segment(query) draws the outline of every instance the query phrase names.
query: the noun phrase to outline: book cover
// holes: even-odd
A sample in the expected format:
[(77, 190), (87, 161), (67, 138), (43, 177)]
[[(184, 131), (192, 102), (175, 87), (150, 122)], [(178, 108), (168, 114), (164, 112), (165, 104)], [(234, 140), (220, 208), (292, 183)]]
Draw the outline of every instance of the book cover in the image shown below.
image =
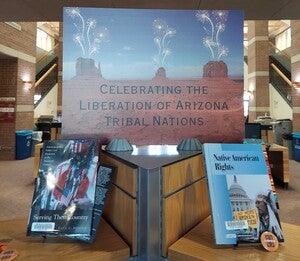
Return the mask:
[(244, 139), (244, 142), (242, 143), (249, 144), (247, 143), (254, 144), (261, 144), (264, 154), (269, 176), (273, 193), (275, 200), (276, 205), (279, 210), (278, 194), (277, 196), (277, 194), (273, 178), (269, 161), (268, 152), (267, 153), (268, 148), (268, 144), (267, 146), (264, 141), (260, 139)]
[(110, 186), (112, 182), (112, 178), (115, 171), (115, 167), (105, 164), (101, 163), (98, 169), (98, 173), (96, 183), (96, 189), (94, 206), (93, 217), (91, 235), (87, 236), (77, 236), (73, 237), (89, 243), (93, 243), (95, 241), (96, 235), (100, 222), (104, 208), (105, 203), (109, 189)]
[(57, 236), (62, 235), (73, 235), (88, 236), (91, 234), (95, 197), (98, 162), (98, 143), (94, 140), (81, 140), (50, 140), (44, 141), (38, 176), (37, 179), (28, 222), (27, 235), (30, 236), (38, 235), (45, 236), (53, 235)]
[(265, 231), (269, 231), (275, 234), (280, 242), (284, 241), (283, 233), (281, 227), (278, 213), (272, 189), (264, 154), (260, 144), (229, 144), (205, 143), (203, 149), (211, 207), (215, 239), (216, 245), (228, 244), (251, 243), (259, 243), (261, 234)]
[(278, 197), (275, 186), (273, 177), (269, 161), (269, 159), (266, 146), (264, 144), (262, 147), (265, 158), (266, 163), (269, 176), (272, 190), (275, 202), (277, 209), (279, 209), (279, 204)]

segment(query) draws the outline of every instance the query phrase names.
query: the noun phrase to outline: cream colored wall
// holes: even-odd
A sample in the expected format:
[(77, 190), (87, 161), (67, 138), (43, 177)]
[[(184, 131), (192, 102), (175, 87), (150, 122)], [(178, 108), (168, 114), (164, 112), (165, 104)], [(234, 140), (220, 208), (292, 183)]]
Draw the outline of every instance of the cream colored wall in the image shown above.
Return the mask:
[(270, 83), (269, 87), (270, 107), (270, 116), (275, 119), (288, 119), (292, 120), (293, 118), (293, 113), (292, 109), (285, 101), (272, 85)]
[(47, 95), (39, 105), (35, 108), (34, 113), (34, 118), (36, 119), (40, 117), (40, 115), (53, 115), (55, 119), (57, 115), (57, 101), (58, 89), (58, 85), (56, 84)]

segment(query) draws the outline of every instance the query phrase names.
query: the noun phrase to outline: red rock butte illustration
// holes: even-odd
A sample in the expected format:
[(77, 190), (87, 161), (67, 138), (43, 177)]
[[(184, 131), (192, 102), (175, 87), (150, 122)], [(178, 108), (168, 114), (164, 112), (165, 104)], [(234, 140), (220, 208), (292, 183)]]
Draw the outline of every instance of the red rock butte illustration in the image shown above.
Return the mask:
[(162, 78), (166, 78), (166, 72), (165, 68), (161, 67), (157, 70), (157, 71), (155, 75), (156, 80), (157, 79)]
[(76, 76), (84, 75), (87, 76), (97, 76), (102, 77), (100, 65), (100, 62), (97, 69), (96, 65), (95, 67), (95, 62), (93, 59), (89, 58), (83, 58), (81, 57), (77, 59), (76, 66)]
[(209, 78), (218, 77), (228, 77), (228, 72), (227, 65), (222, 61), (211, 61), (204, 65), (203, 70), (203, 77), (211, 77)]

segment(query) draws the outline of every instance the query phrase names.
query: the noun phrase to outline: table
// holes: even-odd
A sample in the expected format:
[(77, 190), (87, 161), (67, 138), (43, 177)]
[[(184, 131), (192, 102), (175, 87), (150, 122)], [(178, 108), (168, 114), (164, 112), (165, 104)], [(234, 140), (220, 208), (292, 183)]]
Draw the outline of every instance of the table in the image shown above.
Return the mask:
[(9, 244), (7, 249), (16, 249), (20, 255), (17, 258), (18, 261), (33, 261), (68, 260), (72, 261), (89, 260), (114, 261), (128, 260), (130, 251), (128, 246), (104, 219), (102, 219), (97, 234), (96, 241), (92, 244), (66, 238), (50, 237), (45, 239), (42, 237), (27, 237), (26, 235), (27, 219), (16, 219), (18, 220), (0, 221), (0, 239), (13, 239)]
[(271, 171), (274, 181), (278, 181), (279, 182), (286, 188), (288, 187), (289, 179), (289, 152), (288, 148), (274, 143), (269, 146), (268, 151), (268, 155)]
[(266, 252), (260, 244), (231, 246), (219, 246), (215, 245), (214, 240), (213, 228), (211, 218), (210, 216), (168, 248), (168, 259), (171, 261), (183, 261), (190, 260), (197, 261), (212, 260), (216, 261), (231, 260), (284, 260), (295, 261), (300, 259), (299, 249), (300, 235), (300, 226), (284, 223), (282, 223), (285, 238), (285, 242), (281, 244), (276, 252)]

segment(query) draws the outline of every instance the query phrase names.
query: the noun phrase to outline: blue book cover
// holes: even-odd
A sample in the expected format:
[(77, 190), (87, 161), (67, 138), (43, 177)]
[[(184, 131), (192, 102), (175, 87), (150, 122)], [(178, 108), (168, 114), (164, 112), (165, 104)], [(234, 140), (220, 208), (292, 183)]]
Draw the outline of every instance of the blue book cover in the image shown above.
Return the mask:
[(211, 207), (213, 224), (215, 235), (215, 241), (217, 245), (227, 244), (250, 243), (256, 243), (260, 242), (260, 235), (265, 231), (269, 231), (275, 234), (280, 242), (284, 241), (283, 234), (273, 193), (266, 163), (262, 147), (260, 144), (238, 144), (204, 143), (203, 148)]

